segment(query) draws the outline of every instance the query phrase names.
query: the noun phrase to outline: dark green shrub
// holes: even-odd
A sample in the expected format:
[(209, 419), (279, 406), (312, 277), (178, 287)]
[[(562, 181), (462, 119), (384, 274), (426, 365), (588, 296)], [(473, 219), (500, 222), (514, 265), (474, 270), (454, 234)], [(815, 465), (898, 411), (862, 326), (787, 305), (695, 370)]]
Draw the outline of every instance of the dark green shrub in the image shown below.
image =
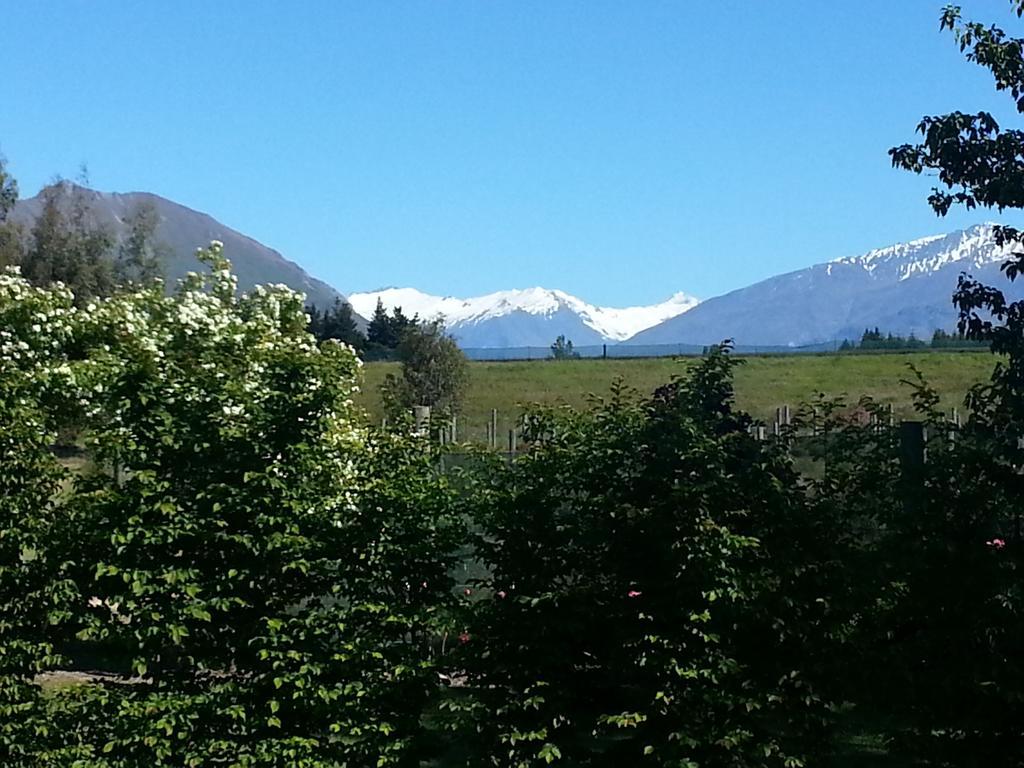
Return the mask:
[(800, 503), (793, 472), (782, 454), (748, 435), (749, 418), (732, 410), (731, 358), (722, 350), (711, 353), (690, 376), (675, 381), (640, 403), (619, 388), (592, 412), (551, 409), (533, 412), (527, 431), (529, 453), (495, 476), (478, 499), (476, 550), (490, 572), (469, 612), (457, 657), (470, 694), (450, 702), (469, 765), (531, 766), (559, 762), (573, 766), (697, 766), (796, 765), (779, 727), (817, 706), (796, 668), (776, 659), (764, 662), (765, 647), (751, 644), (745, 633), (785, 635), (786, 614), (769, 617), (764, 606), (781, 607), (779, 584), (751, 532), (757, 519), (790, 515), (789, 508)]

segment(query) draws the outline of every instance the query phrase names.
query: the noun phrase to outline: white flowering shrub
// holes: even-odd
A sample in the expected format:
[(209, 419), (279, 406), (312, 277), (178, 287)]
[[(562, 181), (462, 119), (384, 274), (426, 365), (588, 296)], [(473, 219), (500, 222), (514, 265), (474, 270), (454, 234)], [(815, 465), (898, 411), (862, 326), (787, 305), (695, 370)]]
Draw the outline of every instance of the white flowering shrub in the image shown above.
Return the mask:
[(69, 294), (59, 287), (49, 291), (31, 288), (12, 267), (0, 274), (0, 765), (18, 765), (31, 758), (34, 719), (41, 702), (38, 688), (30, 684), (37, 673), (58, 662), (45, 628), (63, 621), (65, 604), (69, 602), (68, 585), (60, 580), (50, 539), (58, 511), (56, 501), (65, 474), (50, 448), (57, 438), (57, 414), (65, 412), (69, 367), (65, 362), (73, 315)]
[[(339, 766), (408, 764), (421, 747), (421, 710), (436, 685), (426, 635), (452, 590), (448, 575), (460, 533), (445, 484), (435, 475), (429, 450), (393, 436), (372, 437), (359, 425), (352, 402), (360, 363), (351, 348), (332, 341), (319, 346), (309, 333), (301, 295), (274, 285), (237, 298), (234, 278), (217, 242), (200, 255), (211, 272), (189, 277), (172, 296), (156, 288), (120, 294), (76, 311), (62, 291), (34, 292), (12, 274), (2, 308), (7, 344), (20, 354), (8, 365), (27, 381), (51, 381), (61, 392), (40, 409), (77, 424), (95, 466), (60, 496), (41, 479), (34, 505), (56, 504), (47, 586), (62, 584), (62, 611), (39, 637), (78, 658), (112, 658), (121, 677), (51, 693), (37, 709), (47, 721), (45, 738), (36, 731), (31, 764), (99, 766)], [(19, 684), (57, 660), (37, 653), (41, 660), (18, 676)], [(45, 323), (31, 297), (60, 313), (58, 323)]]

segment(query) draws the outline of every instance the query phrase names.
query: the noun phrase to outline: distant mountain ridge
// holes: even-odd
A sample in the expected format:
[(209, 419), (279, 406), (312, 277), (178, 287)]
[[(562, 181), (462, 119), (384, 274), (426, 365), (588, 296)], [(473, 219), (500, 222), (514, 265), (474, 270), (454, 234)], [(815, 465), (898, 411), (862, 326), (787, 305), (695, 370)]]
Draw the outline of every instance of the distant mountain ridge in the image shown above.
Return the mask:
[(992, 224), (979, 224), (964, 230), (923, 238), (878, 249), (859, 256), (839, 258), (786, 274), (780, 275), (705, 301), (689, 312), (642, 331), (624, 342), (628, 345), (675, 344), (708, 345), (729, 338), (744, 346), (802, 346), (843, 339), (858, 339), (866, 327), (878, 327), (884, 332), (928, 338), (936, 329), (953, 330), (958, 316), (951, 300), (961, 272), (967, 272), (983, 282), (996, 286), (1013, 299), (1024, 298), (1024, 282), (1010, 283), (999, 269), (1010, 250), (996, 245)]
[[(224, 242), (224, 252), (236, 272), (241, 290), (248, 290), (257, 284), (281, 283), (306, 294), (307, 302), (323, 307), (333, 304), (335, 298), (345, 298), (330, 285), (309, 275), (297, 264), (284, 258), (279, 252), (221, 223), (209, 215), (148, 192), (106, 193), (78, 186), (74, 190), (84, 196), (89, 214), (96, 223), (108, 228), (117, 237), (123, 235), (125, 218), (141, 203), (154, 206), (159, 219), (155, 235), (156, 241), (167, 246), (171, 256), (161, 264), (169, 285), (200, 267), (195, 258), (196, 248), (207, 246), (212, 239)], [(40, 214), (43, 204), (41, 195), (17, 201), (12, 218), (28, 225)]]
[(501, 291), (473, 298), (439, 297), (410, 288), (389, 288), (376, 291), (350, 294), (349, 299), (356, 311), (366, 317), (372, 316), (379, 298), (388, 311), (400, 306), (406, 315), (418, 314), (423, 320), (443, 317), (449, 331), (464, 348), (547, 346), (562, 334), (578, 346), (621, 341), (648, 327), (692, 309), (699, 301), (681, 292), (656, 305), (624, 308), (611, 308), (592, 305), (563, 291), (538, 288)]
[[(1010, 300), (1024, 299), (1024, 280), (1011, 284), (999, 270), (1010, 249), (996, 245), (992, 223), (875, 249), (861, 255), (837, 258), (768, 279), (702, 302), (683, 292), (655, 305), (618, 308), (595, 306), (563, 291), (540, 288), (501, 291), (471, 298), (430, 295), (412, 288), (390, 288), (345, 296), (276, 251), (204, 214), (149, 192), (106, 193), (78, 187), (92, 219), (120, 238), (125, 232), (125, 221), (138, 205), (152, 205), (159, 219), (155, 238), (170, 250), (161, 265), (170, 284), (199, 267), (194, 251), (215, 239), (223, 242), (243, 290), (265, 283), (282, 283), (305, 294), (308, 302), (325, 308), (339, 298), (351, 302), (363, 329), (379, 298), (389, 310), (400, 305), (406, 313), (428, 319), (443, 315), (449, 330), (463, 348), (547, 347), (561, 334), (578, 346), (597, 345), (700, 347), (732, 338), (739, 347), (806, 347), (859, 338), (864, 329), (877, 327), (884, 332), (927, 339), (936, 329), (953, 330), (957, 316), (951, 300), (960, 273), (966, 271), (983, 282), (1001, 288)], [(43, 207), (41, 196), (17, 202), (11, 218), (29, 226)]]

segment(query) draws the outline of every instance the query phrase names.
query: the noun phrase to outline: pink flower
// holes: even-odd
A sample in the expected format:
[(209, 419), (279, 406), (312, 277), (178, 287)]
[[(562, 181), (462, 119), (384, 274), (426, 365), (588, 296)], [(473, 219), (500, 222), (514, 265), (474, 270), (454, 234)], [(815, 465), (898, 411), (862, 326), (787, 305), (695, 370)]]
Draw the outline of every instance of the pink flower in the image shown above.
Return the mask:
[(635, 590), (631, 590), (627, 593), (627, 597), (631, 598), (635, 598), (641, 596), (642, 592)]
[(498, 598), (503, 599), (506, 597), (506, 592), (502, 590), (496, 593)]
[(469, 596), (472, 594), (472, 590), (469, 588), (465, 588), (464, 590), (464, 594), (467, 596)]
[(422, 586), (423, 589), (426, 589), (428, 587), (428, 583), (427, 581), (423, 581), (421, 586)]
[(986, 542), (987, 545), (995, 549), (1000, 550), (1006, 546), (1006, 542), (1000, 538), (995, 538)]
[(459, 634), (458, 638), (460, 643), (464, 644), (470, 642), (470, 634), (466, 631), (464, 631)]

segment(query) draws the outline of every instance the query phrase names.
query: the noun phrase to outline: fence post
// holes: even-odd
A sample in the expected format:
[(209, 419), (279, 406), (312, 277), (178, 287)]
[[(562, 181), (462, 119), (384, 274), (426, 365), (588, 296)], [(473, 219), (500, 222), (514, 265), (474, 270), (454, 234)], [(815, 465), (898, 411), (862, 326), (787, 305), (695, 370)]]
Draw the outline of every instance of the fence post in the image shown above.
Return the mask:
[(414, 428), (415, 434), (422, 436), (428, 433), (430, 425), (430, 419), (431, 411), (430, 406), (418, 405), (413, 407)]
[(916, 513), (923, 510), (924, 468), (926, 460), (926, 449), (924, 427), (921, 421), (901, 421), (900, 426), (900, 448), (901, 490), (904, 508), (909, 513)]
[(498, 418), (497, 417), (497, 409), (491, 409), (490, 430), (490, 440), (489, 445), (492, 450), (496, 450), (498, 446), (497, 429)]
[(508, 438), (509, 452), (510, 456), (514, 457), (516, 453), (517, 444), (516, 437), (516, 433), (515, 429), (510, 429)]

